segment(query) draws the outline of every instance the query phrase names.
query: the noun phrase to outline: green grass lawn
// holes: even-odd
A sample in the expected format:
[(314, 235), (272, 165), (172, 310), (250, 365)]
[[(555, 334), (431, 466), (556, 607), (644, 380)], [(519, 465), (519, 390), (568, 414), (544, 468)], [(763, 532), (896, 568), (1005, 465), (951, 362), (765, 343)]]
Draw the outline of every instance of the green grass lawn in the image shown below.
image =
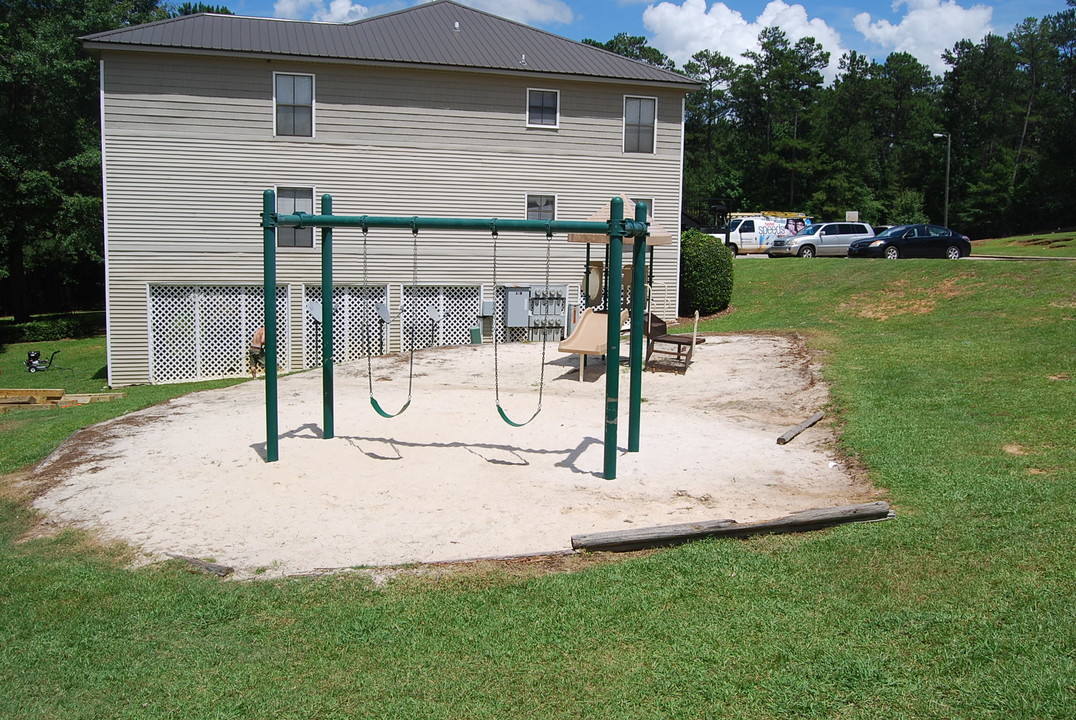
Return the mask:
[[(706, 330), (799, 332), (821, 357), (833, 393), (829, 416), (840, 419), (842, 450), (861, 461), (897, 510), (897, 520), (794, 536), (702, 542), (570, 573), (548, 574), (493, 568), (441, 577), (403, 578), (380, 588), (363, 578), (347, 576), (241, 583), (195, 574), (177, 563), (126, 570), (119, 549), (97, 546), (75, 532), (16, 543), (30, 523), (13, 487), (0, 516), (0, 718), (535, 718), (1071, 718), (1076, 707), (1076, 455), (1071, 433), (1076, 417), (1076, 286), (1069, 263), (818, 260), (807, 262), (737, 262), (733, 312), (707, 322)], [(132, 407), (176, 388), (130, 390)], [(49, 412), (29, 413), (15, 432), (31, 434)], [(8, 375), (23, 349), (10, 345), (1, 360)], [(72, 373), (97, 373), (100, 358)], [(64, 431), (53, 425), (45, 434), (55, 441)]]
[(972, 242), (972, 255), (1007, 256), (1076, 257), (1076, 233), (1068, 232), (1066, 233), (1049, 233), (993, 239), (976, 240)]

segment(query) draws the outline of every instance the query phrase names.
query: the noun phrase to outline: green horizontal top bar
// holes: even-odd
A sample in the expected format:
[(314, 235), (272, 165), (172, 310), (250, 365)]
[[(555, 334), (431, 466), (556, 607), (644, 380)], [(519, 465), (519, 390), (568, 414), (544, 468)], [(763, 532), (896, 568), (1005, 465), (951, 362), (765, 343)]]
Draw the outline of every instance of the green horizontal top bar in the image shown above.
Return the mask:
[[(554, 221), (532, 220), (453, 218), (394, 217), (386, 216), (351, 216), (300, 214), (284, 214), (272, 213), (263, 219), (263, 227), (394, 228), (420, 230), (437, 229), (494, 231), (501, 232), (578, 233), (608, 234), (612, 223), (595, 221)], [(647, 232), (649, 224), (631, 220), (622, 220), (618, 226), (625, 237), (643, 237)]]

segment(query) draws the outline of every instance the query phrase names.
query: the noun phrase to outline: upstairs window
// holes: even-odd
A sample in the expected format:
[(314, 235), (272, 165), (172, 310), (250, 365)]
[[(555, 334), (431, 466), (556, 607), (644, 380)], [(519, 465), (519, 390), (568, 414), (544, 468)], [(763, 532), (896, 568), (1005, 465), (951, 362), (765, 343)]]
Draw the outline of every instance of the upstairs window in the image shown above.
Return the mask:
[(554, 90), (528, 89), (527, 127), (534, 127), (555, 128), (559, 127), (559, 91)]
[(624, 153), (655, 153), (656, 98), (625, 96), (624, 109)]
[[(295, 214), (299, 212), (313, 214), (314, 188), (278, 187), (276, 212), (280, 214)], [(314, 229), (310, 227), (305, 228), (283, 227), (277, 227), (277, 247), (300, 247), (313, 248)]]
[(526, 200), (526, 219), (531, 220), (555, 220), (556, 200), (556, 196), (552, 195), (527, 195)]
[(314, 75), (274, 73), (275, 134), (280, 136), (314, 137)]
[(647, 219), (652, 221), (654, 214), (654, 204), (652, 198), (634, 198), (635, 197), (629, 199), (635, 204), (642, 203), (646, 203), (647, 209)]

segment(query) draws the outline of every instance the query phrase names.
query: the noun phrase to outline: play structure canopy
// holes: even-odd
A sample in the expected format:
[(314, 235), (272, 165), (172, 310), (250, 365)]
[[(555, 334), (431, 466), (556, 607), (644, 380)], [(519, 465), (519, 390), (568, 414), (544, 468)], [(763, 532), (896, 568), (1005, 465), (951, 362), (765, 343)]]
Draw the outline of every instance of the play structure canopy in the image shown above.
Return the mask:
[[(673, 240), (670, 232), (651, 218), (649, 225), (650, 234), (646, 238), (646, 246), (670, 245)], [(568, 242), (581, 243), (608, 244), (608, 235), (600, 233), (568, 233), (567, 238)], [(610, 218), (610, 209), (608, 203), (604, 203), (587, 221), (600, 222), (607, 222)], [(634, 217), (635, 205), (626, 195), (620, 194), (619, 197), (624, 201), (624, 213), (626, 217)], [(634, 237), (623, 237), (623, 244), (628, 245), (634, 245)]]

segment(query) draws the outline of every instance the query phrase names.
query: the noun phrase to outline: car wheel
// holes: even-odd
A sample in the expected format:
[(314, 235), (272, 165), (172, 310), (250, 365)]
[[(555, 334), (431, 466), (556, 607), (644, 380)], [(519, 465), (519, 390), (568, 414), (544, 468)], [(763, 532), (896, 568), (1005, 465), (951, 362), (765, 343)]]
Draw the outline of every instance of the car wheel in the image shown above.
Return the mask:
[(802, 258), (811, 258), (815, 257), (815, 250), (813, 246), (808, 245), (801, 247), (797, 255)]
[(961, 251), (958, 246), (952, 245), (954, 246), (950, 246), (945, 250), (944, 257), (948, 259), (959, 259), (961, 256)]
[(733, 244), (728, 245), (728, 246), (731, 252), (731, 253), (734, 257), (738, 255), (738, 247), (734, 244)]
[(898, 259), (900, 256), (900, 252), (898, 248), (894, 246), (887, 246), (884, 251), (884, 255), (885, 259)]

